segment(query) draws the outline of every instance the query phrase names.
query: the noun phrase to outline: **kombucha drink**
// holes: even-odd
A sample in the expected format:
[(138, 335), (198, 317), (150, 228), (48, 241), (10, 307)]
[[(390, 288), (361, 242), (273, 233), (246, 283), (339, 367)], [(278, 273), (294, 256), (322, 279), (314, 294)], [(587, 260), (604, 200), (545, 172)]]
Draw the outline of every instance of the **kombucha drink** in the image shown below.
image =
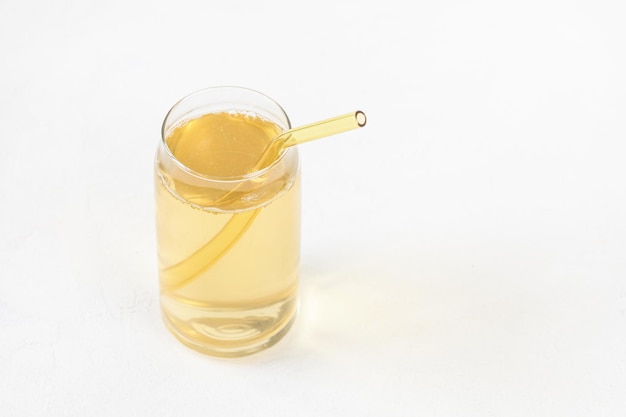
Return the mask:
[(169, 330), (184, 344), (203, 353), (218, 356), (242, 356), (266, 348), (279, 340), (290, 327), (296, 311), (300, 245), (300, 185), (298, 159), (295, 148), (277, 156), (272, 166), (260, 168), (255, 165), (266, 146), (283, 129), (276, 124), (254, 113), (230, 111), (204, 114), (182, 122), (165, 133), (157, 155), (155, 167), (155, 186), (160, 297), (163, 319)]

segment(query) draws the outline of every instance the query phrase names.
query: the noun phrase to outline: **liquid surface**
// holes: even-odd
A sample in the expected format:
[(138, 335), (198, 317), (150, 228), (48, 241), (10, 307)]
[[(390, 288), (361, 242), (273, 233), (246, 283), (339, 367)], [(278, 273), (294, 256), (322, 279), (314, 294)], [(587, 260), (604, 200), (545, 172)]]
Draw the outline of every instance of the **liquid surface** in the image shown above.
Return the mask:
[(174, 130), (170, 136), (166, 138), (167, 145), (172, 153), (182, 164), (201, 174), (218, 177), (231, 177), (243, 175), (255, 171), (255, 166), (267, 145), (274, 138), (282, 131), (278, 126), (262, 118), (238, 113), (211, 113), (192, 120)]
[[(161, 164), (157, 164), (156, 190), (158, 252), (162, 311), (166, 325), (185, 344), (204, 353), (222, 356), (238, 356), (256, 351), (275, 343), (288, 328), (295, 314), (299, 258), (300, 188), (297, 170), (264, 183), (257, 184), (250, 190), (240, 187), (236, 192), (218, 193), (209, 186), (193, 186), (193, 194), (180, 182), (163, 181), (169, 174)], [(176, 128), (165, 141), (175, 158), (196, 172), (217, 177), (232, 177), (249, 172), (268, 143), (282, 129), (267, 120), (243, 114), (217, 113), (202, 116)], [(215, 201), (215, 195), (227, 202), (227, 210), (214, 210), (196, 202)], [(251, 191), (261, 198), (252, 209), (247, 206)], [(281, 192), (262, 193), (267, 188)]]

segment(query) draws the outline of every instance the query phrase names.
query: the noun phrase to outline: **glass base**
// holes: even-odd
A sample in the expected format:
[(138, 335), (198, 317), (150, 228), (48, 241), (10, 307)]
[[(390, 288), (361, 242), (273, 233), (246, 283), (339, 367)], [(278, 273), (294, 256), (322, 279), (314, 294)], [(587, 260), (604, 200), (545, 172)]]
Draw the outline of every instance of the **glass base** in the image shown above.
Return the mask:
[[(296, 315), (298, 298), (294, 295), (286, 299), (261, 307), (241, 309), (192, 306), (171, 305), (172, 300), (162, 300), (161, 304), (163, 321), (171, 333), (186, 346), (203, 354), (220, 357), (239, 357), (249, 355), (271, 347), (284, 337), (293, 324)], [(174, 315), (174, 309), (178, 314)]]

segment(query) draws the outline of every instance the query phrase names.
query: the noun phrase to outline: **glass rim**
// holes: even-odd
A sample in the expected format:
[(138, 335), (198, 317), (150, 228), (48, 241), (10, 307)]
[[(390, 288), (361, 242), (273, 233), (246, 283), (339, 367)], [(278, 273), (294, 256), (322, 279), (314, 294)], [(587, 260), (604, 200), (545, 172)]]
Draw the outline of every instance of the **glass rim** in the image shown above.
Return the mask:
[[(235, 90), (254, 94), (261, 97), (277, 107), (285, 118), (287, 125), (287, 129), (291, 129), (291, 121), (282, 106), (269, 96), (256, 90), (245, 87), (230, 85), (208, 87), (198, 90), (186, 95), (177, 101), (169, 110), (166, 114), (161, 127), (161, 143), (169, 159), (180, 169), (186, 173), (200, 179), (215, 182), (233, 183), (251, 180), (262, 176), (272, 170), (284, 160), (288, 154), (295, 152), (295, 147), (290, 147), (282, 151), (279, 157), (269, 165), (261, 169), (245, 174), (233, 176), (217, 176), (204, 174), (190, 168), (176, 158), (167, 144), (165, 133), (166, 124), (173, 111), (180, 105), (194, 97), (214, 90)], [(186, 118), (183, 122), (189, 121)]]

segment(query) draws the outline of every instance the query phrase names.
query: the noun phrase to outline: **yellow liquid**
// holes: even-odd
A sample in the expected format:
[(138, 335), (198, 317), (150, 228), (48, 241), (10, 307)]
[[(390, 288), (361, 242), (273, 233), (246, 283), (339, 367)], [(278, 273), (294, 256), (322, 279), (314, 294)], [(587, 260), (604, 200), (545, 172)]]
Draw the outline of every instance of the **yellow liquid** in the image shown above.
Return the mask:
[[(241, 356), (266, 348), (279, 340), (290, 326), (296, 312), (300, 232), (300, 182), (297, 173), (288, 173), (266, 183), (261, 182), (245, 187), (217, 181), (214, 185), (186, 182), (168, 172), (167, 164), (158, 163), (157, 167), (156, 190), (158, 252), (162, 310), (164, 321), (172, 333), (185, 344), (201, 352), (218, 356)], [(282, 129), (263, 118), (243, 114), (217, 113), (204, 115), (175, 128), (166, 139), (167, 147), (179, 162), (196, 172), (214, 177), (236, 177), (251, 172), (266, 146)]]

